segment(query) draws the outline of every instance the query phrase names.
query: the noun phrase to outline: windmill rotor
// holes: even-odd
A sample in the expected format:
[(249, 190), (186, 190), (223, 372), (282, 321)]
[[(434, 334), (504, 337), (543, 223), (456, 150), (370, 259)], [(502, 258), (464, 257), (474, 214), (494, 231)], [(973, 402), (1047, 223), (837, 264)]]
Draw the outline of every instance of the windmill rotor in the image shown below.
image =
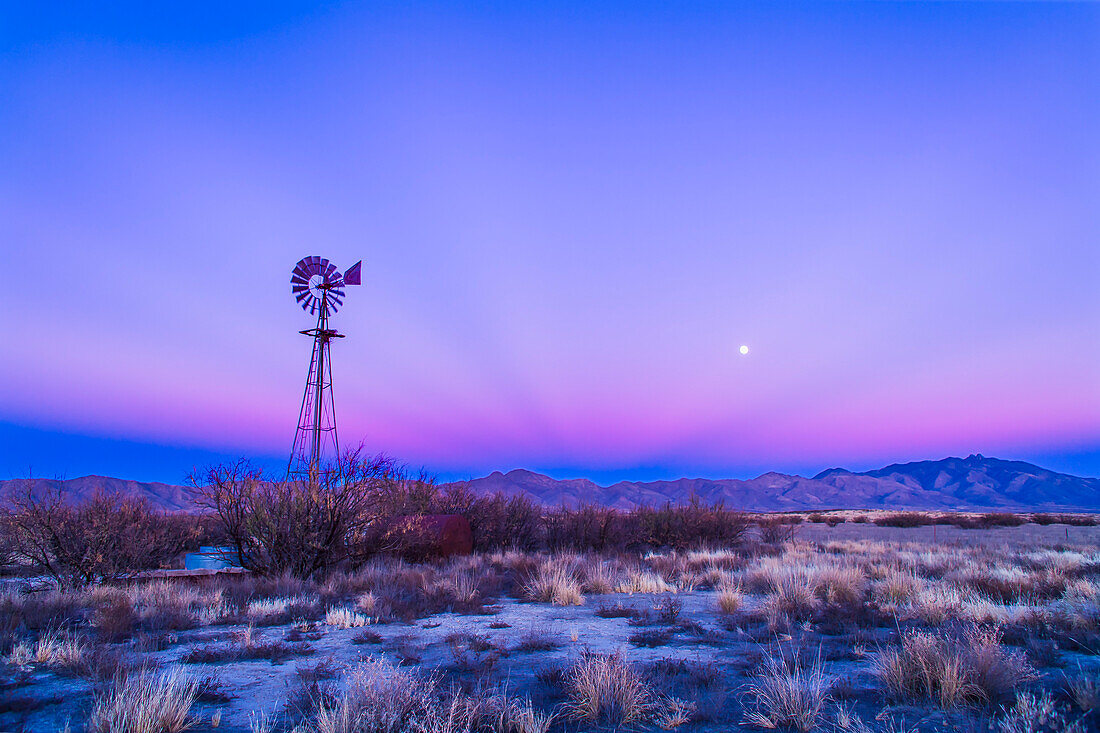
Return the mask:
[(291, 280), (293, 295), (304, 311), (316, 315), (324, 305), (330, 313), (335, 313), (343, 303), (345, 282), (342, 273), (326, 258), (311, 256), (299, 261), (293, 270)]

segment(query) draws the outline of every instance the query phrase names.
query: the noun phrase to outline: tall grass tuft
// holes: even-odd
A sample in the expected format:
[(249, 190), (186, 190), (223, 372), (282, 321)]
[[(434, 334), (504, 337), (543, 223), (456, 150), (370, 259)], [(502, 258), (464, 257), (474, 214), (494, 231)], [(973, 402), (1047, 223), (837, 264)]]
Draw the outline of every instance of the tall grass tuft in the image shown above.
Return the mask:
[(819, 655), (811, 666), (806, 666), (794, 650), (789, 656), (780, 649), (779, 654), (765, 657), (762, 671), (750, 682), (747, 694), (750, 699), (750, 709), (745, 718), (747, 723), (764, 728), (793, 727), (800, 731), (808, 731), (816, 727), (823, 717), (823, 707), (827, 699), (828, 686)]
[(88, 733), (174, 733), (193, 727), (198, 721), (191, 712), (197, 696), (198, 683), (184, 676), (177, 668), (161, 673), (145, 670), (115, 677), (112, 684), (96, 698), (86, 724)]
[(643, 722), (649, 713), (652, 695), (648, 686), (636, 670), (628, 663), (620, 652), (607, 655), (585, 652), (565, 676), (564, 685), (568, 697), (565, 706), (568, 716), (574, 719), (596, 724), (602, 723), (616, 727), (630, 726)]

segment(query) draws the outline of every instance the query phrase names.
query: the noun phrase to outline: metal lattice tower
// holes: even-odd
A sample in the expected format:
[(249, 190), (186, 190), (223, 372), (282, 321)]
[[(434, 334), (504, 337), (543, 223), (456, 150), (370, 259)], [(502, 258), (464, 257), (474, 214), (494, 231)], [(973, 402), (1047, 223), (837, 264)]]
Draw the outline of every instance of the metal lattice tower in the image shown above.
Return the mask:
[(299, 331), (313, 339), (313, 349), (288, 469), (288, 477), (315, 480), (324, 467), (335, 465), (339, 455), (335, 408), (332, 390), (330, 343), (333, 339), (345, 337), (329, 327), (329, 319), (342, 305), (345, 286), (361, 284), (361, 262), (357, 263), (342, 274), (325, 258), (310, 256), (299, 261), (292, 272), (292, 293), (305, 311), (318, 316), (315, 328)]

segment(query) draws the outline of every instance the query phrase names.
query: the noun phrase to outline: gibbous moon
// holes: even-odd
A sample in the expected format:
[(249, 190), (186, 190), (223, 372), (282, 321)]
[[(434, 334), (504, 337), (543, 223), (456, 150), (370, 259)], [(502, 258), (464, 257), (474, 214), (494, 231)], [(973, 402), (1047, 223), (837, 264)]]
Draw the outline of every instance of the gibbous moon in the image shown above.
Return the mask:
[(742, 356), (746, 355), (749, 353), (749, 349), (748, 345), (742, 345), (739, 347), (739, 351)]

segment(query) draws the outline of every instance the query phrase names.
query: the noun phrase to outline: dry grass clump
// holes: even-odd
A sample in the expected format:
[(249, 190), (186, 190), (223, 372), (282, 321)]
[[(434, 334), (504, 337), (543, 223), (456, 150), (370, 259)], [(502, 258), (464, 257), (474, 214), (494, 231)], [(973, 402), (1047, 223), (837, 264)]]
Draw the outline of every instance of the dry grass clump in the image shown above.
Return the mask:
[(660, 575), (651, 571), (643, 570), (629, 572), (625, 581), (621, 582), (616, 588), (616, 592), (629, 594), (640, 593), (672, 593), (677, 592), (677, 587), (667, 581)]
[(784, 627), (791, 623), (808, 620), (819, 606), (819, 602), (814, 593), (813, 585), (805, 582), (800, 582), (794, 573), (784, 578), (784, 581), (764, 598), (762, 609), (768, 620), (769, 628), (775, 629)]
[(616, 727), (631, 726), (643, 722), (649, 713), (653, 692), (638, 673), (619, 652), (607, 655), (585, 652), (565, 675), (564, 686), (567, 696), (565, 707), (568, 717), (596, 724), (604, 724)]
[(560, 606), (583, 605), (585, 601), (577, 575), (566, 561), (544, 561), (524, 586), (524, 594), (531, 600)]
[(867, 579), (860, 567), (831, 565), (817, 568), (813, 580), (814, 586), (813, 591), (815, 596), (828, 605), (850, 606), (856, 606), (862, 603), (866, 595)]
[(1100, 710), (1100, 674), (1096, 673), (1088, 674), (1079, 665), (1077, 676), (1065, 680), (1065, 689), (1067, 693), (1080, 710), (1086, 712)]
[(716, 598), (716, 603), (720, 613), (726, 615), (733, 615), (744, 606), (744, 595), (739, 586), (734, 585), (720, 586)]
[(372, 658), (353, 667), (344, 678), (342, 689), (316, 698), (312, 719), (305, 724), (306, 729), (318, 733), (398, 733), (409, 730), (422, 730), (425, 717), (436, 708), (434, 678), (421, 679), (410, 672)]
[(1006, 650), (1000, 643), (1002, 634), (998, 628), (969, 627), (960, 637), (934, 634), (930, 632), (911, 632), (905, 635), (900, 648), (880, 652), (875, 662), (875, 672), (885, 684), (890, 695), (896, 699), (929, 699), (946, 708), (975, 703), (994, 703), (1013, 697), (1020, 686), (1035, 678), (1035, 673), (1022, 653)]
[(90, 648), (86, 641), (70, 631), (56, 629), (42, 632), (35, 643), (22, 641), (15, 645), (8, 657), (8, 662), (17, 666), (25, 666), (37, 664), (57, 669), (76, 670), (81, 667), (90, 652)]
[(96, 698), (86, 723), (88, 733), (174, 733), (193, 727), (197, 722), (191, 711), (198, 693), (198, 683), (186, 677), (177, 668), (161, 673), (143, 670), (126, 675), (116, 676), (112, 684)]
[(597, 556), (587, 556), (581, 565), (582, 587), (583, 592), (598, 594), (606, 594), (614, 592), (616, 587), (623, 582), (626, 572), (619, 561), (602, 559)]
[(366, 626), (371, 624), (371, 618), (348, 608), (330, 608), (325, 616), (324, 623), (341, 629), (345, 629)]
[(911, 604), (922, 586), (922, 580), (913, 571), (903, 571), (894, 569), (871, 585), (871, 599), (880, 608), (887, 610), (895, 610), (903, 606)]
[(808, 731), (816, 727), (823, 717), (823, 707), (828, 697), (828, 684), (819, 655), (810, 666), (805, 665), (796, 652), (792, 650), (788, 656), (781, 648), (778, 655), (766, 655), (762, 671), (753, 678), (748, 687), (749, 709), (745, 717), (745, 723), (765, 728), (792, 727), (800, 731)]
[(1045, 691), (1039, 697), (1026, 692), (1019, 695), (1013, 707), (1006, 711), (1002, 718), (997, 720), (995, 730), (999, 733), (1039, 733), (1048, 731), (1052, 733), (1085, 733), (1087, 729), (1081, 721), (1070, 721), (1065, 713), (1059, 709), (1049, 691)]
[(474, 697), (452, 690), (441, 690), (436, 677), (421, 677), (408, 670), (395, 667), (381, 659), (369, 658), (352, 668), (338, 684), (317, 689), (307, 699), (308, 710), (305, 721), (296, 729), (305, 733), (467, 733), (478, 729), (499, 733), (547, 733), (554, 717), (535, 709), (529, 700), (519, 701), (489, 690)]
[(145, 628), (153, 630), (179, 630), (192, 628), (199, 624), (208, 625), (227, 622), (235, 618), (237, 609), (228, 603), (221, 589), (204, 590), (184, 584), (157, 581), (149, 583), (136, 585), (126, 589), (125, 595), (133, 607), (137, 622)]
[(249, 602), (245, 611), (245, 616), (250, 624), (261, 625), (275, 625), (287, 623), (291, 621), (310, 617), (316, 613), (319, 599), (315, 596), (298, 595), (298, 596), (256, 599)]

